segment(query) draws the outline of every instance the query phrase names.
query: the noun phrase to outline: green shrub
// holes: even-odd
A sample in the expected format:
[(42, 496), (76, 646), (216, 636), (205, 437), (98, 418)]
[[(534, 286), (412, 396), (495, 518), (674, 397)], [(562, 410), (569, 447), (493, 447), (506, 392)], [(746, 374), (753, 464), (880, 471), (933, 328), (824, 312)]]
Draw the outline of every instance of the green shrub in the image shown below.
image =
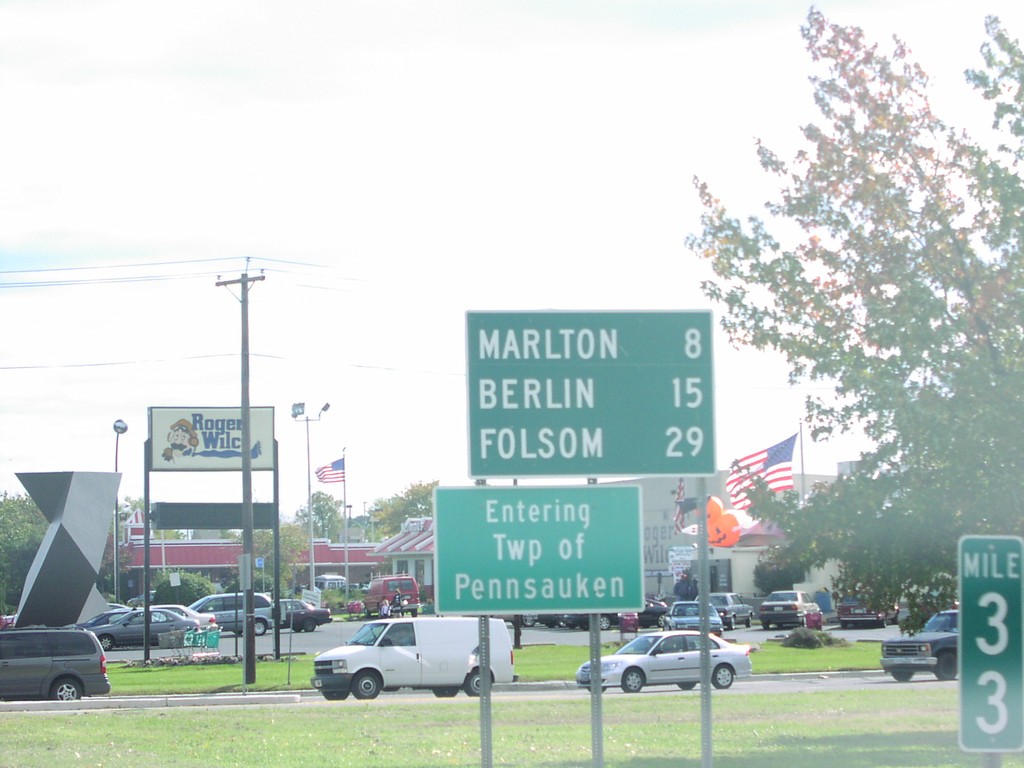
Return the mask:
[(845, 639), (836, 637), (830, 633), (819, 630), (810, 629), (805, 627), (799, 627), (791, 631), (781, 644), (784, 647), (814, 649), (826, 646), (842, 647), (849, 644)]

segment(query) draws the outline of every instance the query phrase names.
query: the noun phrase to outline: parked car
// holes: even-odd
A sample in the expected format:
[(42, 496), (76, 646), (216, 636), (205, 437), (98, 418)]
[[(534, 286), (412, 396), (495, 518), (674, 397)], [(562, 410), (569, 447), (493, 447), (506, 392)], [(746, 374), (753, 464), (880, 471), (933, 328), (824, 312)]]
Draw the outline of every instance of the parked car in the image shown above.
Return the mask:
[(870, 607), (862, 600), (856, 596), (844, 596), (840, 601), (837, 607), (837, 616), (841, 628), (846, 629), (856, 626), (867, 625), (882, 628), (889, 624), (897, 624), (899, 614), (899, 605), (895, 604), (878, 608)]
[[(721, 689), (729, 688), (735, 679), (749, 677), (752, 672), (749, 645), (732, 644), (719, 637), (702, 635), (699, 631), (665, 631), (641, 634), (614, 653), (601, 659), (601, 688), (605, 689), (618, 684), (626, 693), (638, 693), (644, 686), (673, 684), (684, 690), (691, 690), (700, 682), (701, 672), (700, 654), (702, 643), (709, 643), (712, 686)], [(577, 685), (589, 688), (591, 680), (590, 661), (581, 665), (576, 674)]]
[[(144, 609), (135, 609), (127, 613), (115, 617), (108, 623), (91, 628), (103, 650), (108, 651), (116, 647), (142, 646), (144, 642)], [(158, 645), (160, 635), (173, 630), (200, 629), (200, 623), (193, 619), (188, 619), (167, 610), (150, 608), (150, 645)]]
[(339, 574), (324, 574), (316, 576), (314, 580), (314, 584), (316, 588), (322, 591), (333, 590), (345, 590), (347, 585), (345, 577)]
[[(244, 605), (244, 593), (237, 592), (210, 595), (203, 597), (188, 606), (191, 610), (201, 613), (211, 613), (215, 615), (217, 624), (225, 631), (240, 635), (244, 633), (245, 618)], [(270, 596), (263, 593), (253, 593), (254, 635), (263, 636), (272, 625), (273, 619), (272, 602)]]
[(332, 622), (332, 616), (327, 608), (317, 608), (301, 600), (300, 599), (280, 599), (281, 621), (282, 626), (290, 627), (294, 632), (312, 632), (319, 626)]
[(74, 624), (74, 626), (84, 629), (92, 629), (98, 626), (102, 626), (110, 623), (120, 616), (122, 616), (134, 610), (128, 607), (121, 609), (111, 609), (100, 613), (84, 621)]
[(157, 608), (173, 612), (185, 618), (193, 619), (199, 622), (202, 628), (206, 628), (212, 625), (216, 625), (216, 616), (212, 613), (204, 613), (195, 611), (186, 606), (177, 604), (161, 604), (152, 606), (153, 608)]
[(669, 605), (661, 600), (649, 596), (645, 598), (645, 605), (643, 610), (638, 613), (639, 626), (643, 628), (662, 627), (662, 619), (669, 610)]
[(709, 594), (709, 601), (718, 613), (725, 629), (732, 630), (739, 624), (743, 624), (747, 628), (751, 627), (754, 608), (745, 602), (737, 593), (718, 592)]
[[(575, 614), (560, 614), (559, 623), (563, 626), (570, 629), (589, 629), (589, 613), (577, 613)], [(619, 618), (618, 614), (603, 613), (599, 615), (599, 628), (602, 630), (608, 630), (613, 626), (617, 626), (619, 622)]]
[(808, 615), (820, 616), (820, 607), (806, 592), (793, 590), (781, 590), (770, 593), (760, 606), (759, 611), (759, 619), (763, 629), (768, 630), (772, 624), (781, 627), (786, 625), (799, 626), (807, 626), (808, 620)]
[[(143, 607), (145, 600), (144, 595), (141, 594), (129, 599), (126, 606), (134, 608)], [(155, 590), (149, 590), (149, 598), (151, 602), (154, 599), (155, 595)]]
[(957, 678), (958, 662), (957, 658), (959, 633), (958, 622), (958, 609), (937, 612), (926, 622), (921, 632), (912, 636), (883, 641), (881, 667), (897, 681), (904, 682), (910, 681), (916, 672), (930, 672), (940, 680), (953, 680)]
[(415, 618), (419, 611), (420, 596), (418, 583), (415, 578), (409, 575), (402, 574), (383, 576), (372, 579), (364, 596), (365, 614), (368, 619), (379, 614), (380, 606), (384, 599), (393, 602), (395, 594), (401, 594), (404, 606), (403, 611)]
[(103, 695), (111, 692), (106, 666), (106, 658), (95, 635), (89, 631), (73, 627), (54, 628), (11, 629), (0, 634), (0, 700), (32, 699), (76, 700), (86, 696)]
[(17, 620), (17, 614), (6, 615), (0, 616), (0, 630), (11, 628), (13, 628)]
[[(673, 603), (669, 611), (663, 619), (663, 627), (668, 630), (700, 630), (700, 603), (696, 601), (678, 601)], [(723, 625), (720, 615), (712, 608), (708, 612), (709, 626), (711, 634), (722, 635)]]

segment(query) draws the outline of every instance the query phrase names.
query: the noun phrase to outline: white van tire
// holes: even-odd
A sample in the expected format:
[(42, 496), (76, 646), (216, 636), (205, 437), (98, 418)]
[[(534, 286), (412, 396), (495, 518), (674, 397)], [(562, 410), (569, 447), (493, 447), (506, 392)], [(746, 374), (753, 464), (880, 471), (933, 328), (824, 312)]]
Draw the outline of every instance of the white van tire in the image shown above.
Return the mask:
[(480, 696), (481, 682), (481, 678), (479, 669), (475, 669), (468, 674), (463, 685), (463, 689), (468, 696), (472, 697), (476, 697)]
[(363, 700), (376, 698), (382, 690), (382, 681), (374, 671), (365, 670), (356, 674), (352, 679), (350, 689), (355, 698)]

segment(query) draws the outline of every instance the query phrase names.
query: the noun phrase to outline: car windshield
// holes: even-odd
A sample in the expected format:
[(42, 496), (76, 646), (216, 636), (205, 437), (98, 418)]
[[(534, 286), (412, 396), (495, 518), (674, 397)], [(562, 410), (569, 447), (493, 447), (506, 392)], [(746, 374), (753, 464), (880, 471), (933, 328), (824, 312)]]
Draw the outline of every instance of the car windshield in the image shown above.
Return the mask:
[(772, 592), (764, 602), (776, 602), (793, 601), (797, 600), (795, 592)]
[(647, 635), (642, 635), (634, 639), (621, 648), (615, 653), (618, 655), (646, 655), (657, 642), (659, 638), (655, 636)]
[(363, 625), (346, 644), (355, 645), (373, 646), (389, 625), (382, 622), (374, 622)]
[(928, 632), (953, 632), (958, 631), (958, 613), (939, 613), (932, 616), (923, 627), (923, 631)]
[(715, 605), (726, 605), (726, 600), (725, 596), (721, 595), (710, 595), (709, 598), (711, 603)]
[(696, 604), (676, 604), (672, 610), (672, 616), (699, 616), (699, 606)]

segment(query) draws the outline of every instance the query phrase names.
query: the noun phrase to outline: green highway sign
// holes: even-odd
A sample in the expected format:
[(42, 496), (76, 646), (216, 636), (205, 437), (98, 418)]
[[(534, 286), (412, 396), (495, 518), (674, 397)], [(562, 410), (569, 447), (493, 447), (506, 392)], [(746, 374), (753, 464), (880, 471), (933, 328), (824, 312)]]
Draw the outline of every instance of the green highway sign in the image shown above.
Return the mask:
[(471, 477), (713, 475), (715, 454), (712, 339), (712, 317), (709, 311), (675, 312), (471, 312), (467, 313), (467, 389)]
[(642, 610), (644, 599), (642, 544), (642, 514), (639, 486), (585, 486), (571, 487), (510, 487), (436, 488), (434, 495), (435, 569), (435, 598), (438, 614), (599, 613)]
[(1024, 553), (1024, 538), (1013, 536), (963, 536), (958, 546), (960, 609), (959, 668), (960, 690), (960, 746), (964, 751), (997, 752), (1019, 751), (1024, 749), (1024, 645), (1022, 641), (1022, 557)]

